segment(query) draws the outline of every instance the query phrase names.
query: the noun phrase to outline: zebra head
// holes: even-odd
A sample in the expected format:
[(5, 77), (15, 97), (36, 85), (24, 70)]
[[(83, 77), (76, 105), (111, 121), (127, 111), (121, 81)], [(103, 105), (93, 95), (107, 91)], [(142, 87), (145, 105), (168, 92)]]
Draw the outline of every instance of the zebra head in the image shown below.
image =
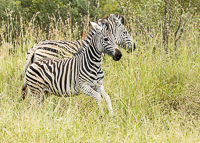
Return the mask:
[(111, 31), (115, 38), (116, 43), (121, 47), (128, 50), (128, 51), (132, 51), (133, 44), (132, 43), (132, 39), (126, 28), (124, 26), (125, 22), (125, 18), (123, 16), (116, 14), (110, 14), (109, 16), (103, 19), (99, 19), (98, 24), (103, 25), (106, 23), (110, 23), (109, 24), (108, 30)]
[(113, 60), (117, 61), (121, 59), (122, 55), (122, 54), (119, 49), (117, 45), (116, 44), (113, 34), (106, 28), (108, 26), (105, 26), (105, 28), (101, 26), (94, 22), (90, 22), (90, 23), (95, 31), (96, 31), (96, 32), (95, 36), (96, 35), (93, 39), (93, 44), (95, 44), (95, 46), (100, 53), (105, 53), (110, 56), (113, 57)]

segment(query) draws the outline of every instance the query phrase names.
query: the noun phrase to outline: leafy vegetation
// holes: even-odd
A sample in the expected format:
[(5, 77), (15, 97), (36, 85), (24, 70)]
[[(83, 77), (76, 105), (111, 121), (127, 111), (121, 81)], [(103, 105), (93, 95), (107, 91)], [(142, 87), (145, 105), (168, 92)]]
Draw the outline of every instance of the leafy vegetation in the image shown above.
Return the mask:
[[(90, 10), (82, 9), (89, 1), (83, 0), (71, 1), (71, 9), (72, 13), (69, 13), (69, 1), (24, 1), (8, 1), (0, 0), (1, 19), (0, 36), (0, 115), (0, 140), (3, 142), (198, 142), (200, 139), (200, 130), (199, 126), (200, 120), (200, 47), (200, 22), (198, 10), (200, 6), (198, 1), (191, 3), (191, 7), (189, 10), (189, 16), (187, 19), (187, 11), (189, 0), (185, 0), (183, 7), (179, 4), (172, 10), (176, 10), (170, 29), (164, 32), (168, 32), (168, 53), (166, 54), (163, 42), (163, 17), (166, 1), (145, 1), (140, 0), (130, 1), (110, 1), (102, 0), (98, 5), (97, 1), (90, 1)], [(65, 39), (72, 40), (81, 38), (83, 31), (87, 31), (88, 27), (88, 19), (95, 20), (111, 13), (118, 12), (126, 16), (127, 22), (126, 26), (132, 36), (137, 49), (132, 53), (128, 53), (122, 49), (123, 56), (121, 60), (116, 62), (106, 55), (103, 59), (103, 68), (105, 75), (104, 83), (105, 89), (110, 96), (112, 101), (114, 112), (114, 117), (108, 117), (108, 111), (102, 118), (94, 99), (83, 94), (72, 98), (60, 98), (53, 96), (45, 100), (44, 104), (38, 111), (32, 112), (28, 111), (31, 96), (23, 102), (19, 102), (22, 82), (20, 79), (20, 74), (25, 63), (27, 51), (37, 42), (44, 39), (50, 39), (61, 40)], [(174, 48), (174, 34), (177, 29), (181, 13), (181, 7), (183, 10), (182, 19), (187, 21), (181, 36), (176, 45), (176, 51)], [(104, 111), (107, 111), (106, 104), (103, 100)], [(46, 13), (50, 13), (47, 17), (43, 17)], [(59, 10), (55, 10), (59, 4)], [(91, 9), (94, 8), (95, 12)]]

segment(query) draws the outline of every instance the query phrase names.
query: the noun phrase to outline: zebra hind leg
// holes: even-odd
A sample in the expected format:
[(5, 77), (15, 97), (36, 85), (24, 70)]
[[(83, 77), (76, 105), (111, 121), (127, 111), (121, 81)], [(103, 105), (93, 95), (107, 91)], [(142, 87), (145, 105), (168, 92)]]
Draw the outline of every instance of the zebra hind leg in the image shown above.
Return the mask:
[(19, 100), (20, 102), (24, 100), (26, 97), (28, 93), (28, 88), (26, 82), (24, 85), (23, 83), (21, 94), (21, 96)]
[(32, 97), (32, 98), (30, 102), (30, 109), (32, 110), (33, 109), (37, 109), (41, 106), (44, 101), (44, 92), (42, 90), (38, 89), (33, 89), (35, 90), (31, 89), (30, 88), (30, 93)]

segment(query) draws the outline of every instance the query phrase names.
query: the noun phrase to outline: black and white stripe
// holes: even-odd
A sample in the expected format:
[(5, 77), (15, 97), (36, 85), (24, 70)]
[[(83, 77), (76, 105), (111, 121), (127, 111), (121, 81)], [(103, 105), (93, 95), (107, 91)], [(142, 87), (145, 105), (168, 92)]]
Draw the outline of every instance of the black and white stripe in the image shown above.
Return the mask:
[[(23, 72), (21, 74), (21, 79), (23, 78), (25, 74), (27, 69), (33, 62), (43, 58), (53, 58), (57, 59), (64, 58), (70, 58), (80, 50), (81, 50), (81, 44), (82, 42), (78, 40), (76, 41), (62, 41), (50, 40), (46, 40), (38, 43), (33, 46), (29, 51), (27, 55), (26, 62)], [(121, 47), (128, 50), (128, 51), (132, 51), (132, 40), (129, 33), (128, 32), (124, 26), (125, 22), (124, 23), (125, 20), (123, 16), (116, 14), (110, 14), (110, 15), (104, 18), (98, 20), (98, 24), (106, 28), (114, 35), (116, 43)]]
[(106, 23), (108, 23), (109, 27), (108, 29), (112, 32), (115, 38), (116, 43), (121, 47), (129, 51), (135, 50), (131, 48), (134, 48), (132, 44), (132, 39), (126, 28), (124, 26), (125, 22), (125, 18), (122, 16), (118, 14), (110, 14), (110, 15), (102, 19), (100, 19), (98, 20), (98, 24), (103, 25)]
[(105, 99), (111, 116), (113, 113), (112, 107), (109, 95), (105, 92), (104, 87), (102, 83), (104, 75), (101, 66), (101, 57), (102, 53), (105, 53), (112, 57), (116, 61), (120, 60), (122, 55), (117, 46), (115, 42), (114, 37), (111, 32), (95, 23), (91, 22), (92, 27), (85, 40), (84, 41), (80, 51), (71, 58), (67, 59), (51, 59), (47, 58), (41, 59), (31, 64), (27, 70), (22, 91), (23, 91), (23, 94), (27, 94), (27, 89), (28, 87), (33, 98), (31, 102), (38, 105), (43, 99), (45, 92), (51, 93), (57, 96), (62, 96), (66, 97), (76, 95), (82, 93), (91, 96), (95, 99), (102, 113), (103, 112), (101, 108), (101, 96)]

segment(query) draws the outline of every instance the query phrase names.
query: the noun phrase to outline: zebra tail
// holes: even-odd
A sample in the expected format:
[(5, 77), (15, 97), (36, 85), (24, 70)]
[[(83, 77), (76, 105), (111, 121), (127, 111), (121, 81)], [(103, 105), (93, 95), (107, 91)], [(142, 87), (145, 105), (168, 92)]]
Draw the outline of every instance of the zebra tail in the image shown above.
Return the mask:
[(20, 75), (20, 78), (22, 81), (28, 68), (33, 62), (34, 60), (34, 55), (35, 51), (33, 47), (28, 51), (28, 52), (26, 60), (26, 63), (22, 72)]
[(24, 100), (27, 96), (28, 92), (28, 87), (27, 86), (26, 79), (25, 77), (23, 83), (22, 87), (21, 96), (19, 100), (20, 102)]

